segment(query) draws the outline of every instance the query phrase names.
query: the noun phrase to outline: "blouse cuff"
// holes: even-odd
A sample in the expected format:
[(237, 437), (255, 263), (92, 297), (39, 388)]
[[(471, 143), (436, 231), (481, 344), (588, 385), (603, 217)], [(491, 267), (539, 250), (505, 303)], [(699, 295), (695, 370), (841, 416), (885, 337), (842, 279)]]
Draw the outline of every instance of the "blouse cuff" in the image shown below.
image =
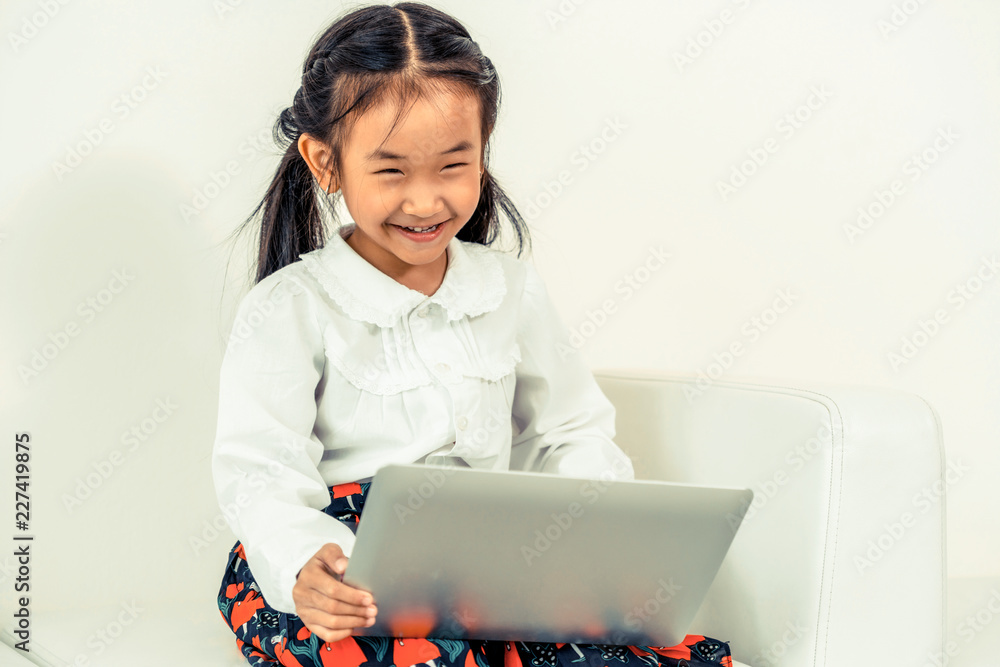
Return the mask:
[(541, 471), (562, 476), (611, 481), (631, 481), (635, 479), (633, 466), (630, 459), (617, 445), (602, 438), (593, 438), (585, 440), (567, 443), (550, 450), (548, 455), (540, 461)]

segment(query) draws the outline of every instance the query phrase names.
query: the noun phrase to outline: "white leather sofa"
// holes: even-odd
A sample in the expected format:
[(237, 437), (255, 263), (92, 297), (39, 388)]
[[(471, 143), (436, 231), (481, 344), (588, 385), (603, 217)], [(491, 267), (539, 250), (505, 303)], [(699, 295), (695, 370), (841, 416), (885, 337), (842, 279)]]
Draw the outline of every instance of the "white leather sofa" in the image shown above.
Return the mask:
[[(939, 665), (928, 658), (944, 652), (946, 591), (944, 497), (948, 467), (936, 413), (922, 399), (904, 392), (870, 388), (781, 386), (730, 381), (704, 382), (685, 376), (608, 370), (594, 373), (618, 412), (616, 441), (633, 459), (637, 478), (751, 488), (756, 495), (690, 632), (729, 641), (737, 666), (827, 667)], [(60, 608), (38, 599), (33, 608), (32, 661), (0, 643), (0, 665), (28, 665), (236, 667), (245, 664), (215, 605), (215, 586), (234, 538), (226, 531), (211, 546), (211, 553), (198, 559), (188, 578), (174, 575), (173, 584), (157, 596), (143, 596), (141, 618), (131, 623), (120, 597), (74, 602), (66, 595)], [(123, 539), (153, 543), (163, 540), (189, 540), (191, 530), (146, 522), (130, 527)], [(205, 488), (170, 499), (200, 522), (212, 490)], [(116, 641), (94, 646), (94, 623), (120, 618)], [(12, 644), (9, 619), (3, 622), (2, 643)], [(982, 667), (955, 659), (950, 667)]]
[(603, 370), (595, 375), (617, 410), (617, 443), (632, 457), (637, 478), (752, 488), (755, 497), (690, 631), (729, 642), (735, 659), (754, 666), (833, 667), (889, 665), (924, 667), (929, 655), (940, 654), (945, 634), (946, 586), (944, 477), (947, 470), (939, 421), (933, 409), (919, 397), (903, 392), (862, 387), (782, 386)]

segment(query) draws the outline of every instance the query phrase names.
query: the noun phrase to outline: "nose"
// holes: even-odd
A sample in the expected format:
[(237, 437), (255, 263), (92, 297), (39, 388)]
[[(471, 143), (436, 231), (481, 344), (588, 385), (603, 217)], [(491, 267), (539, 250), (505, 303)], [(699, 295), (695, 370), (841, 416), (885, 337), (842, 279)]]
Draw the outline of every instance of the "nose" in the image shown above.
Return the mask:
[(444, 209), (444, 202), (438, 191), (438, 188), (422, 179), (415, 179), (405, 191), (401, 207), (404, 214), (424, 219), (438, 217)]

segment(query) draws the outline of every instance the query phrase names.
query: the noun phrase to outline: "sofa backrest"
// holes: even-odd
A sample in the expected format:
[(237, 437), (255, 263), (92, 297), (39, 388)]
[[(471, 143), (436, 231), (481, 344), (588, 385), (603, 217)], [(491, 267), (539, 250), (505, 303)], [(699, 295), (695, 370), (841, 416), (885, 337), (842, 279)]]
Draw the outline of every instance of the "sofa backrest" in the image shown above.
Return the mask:
[(866, 387), (812, 386), (805, 388), (652, 373), (603, 370), (594, 373), (599, 385), (616, 408), (616, 443), (632, 458), (637, 478), (753, 489), (754, 496), (743, 517), (730, 551), (689, 631), (729, 641), (735, 658), (753, 665), (836, 666), (852, 664), (893, 664), (922, 665), (929, 655), (940, 652), (945, 634), (945, 490), (949, 477), (937, 414), (922, 398), (904, 392)]

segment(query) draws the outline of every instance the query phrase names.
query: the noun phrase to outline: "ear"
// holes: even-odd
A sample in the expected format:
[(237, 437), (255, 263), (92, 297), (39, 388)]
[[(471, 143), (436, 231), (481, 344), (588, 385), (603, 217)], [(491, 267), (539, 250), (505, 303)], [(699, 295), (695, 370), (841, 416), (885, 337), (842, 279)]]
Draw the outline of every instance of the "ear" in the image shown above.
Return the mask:
[(339, 181), (331, 168), (324, 169), (324, 165), (332, 162), (332, 153), (330, 148), (322, 141), (304, 132), (298, 139), (298, 150), (309, 169), (324, 191), (331, 193), (338, 191), (340, 187)]

